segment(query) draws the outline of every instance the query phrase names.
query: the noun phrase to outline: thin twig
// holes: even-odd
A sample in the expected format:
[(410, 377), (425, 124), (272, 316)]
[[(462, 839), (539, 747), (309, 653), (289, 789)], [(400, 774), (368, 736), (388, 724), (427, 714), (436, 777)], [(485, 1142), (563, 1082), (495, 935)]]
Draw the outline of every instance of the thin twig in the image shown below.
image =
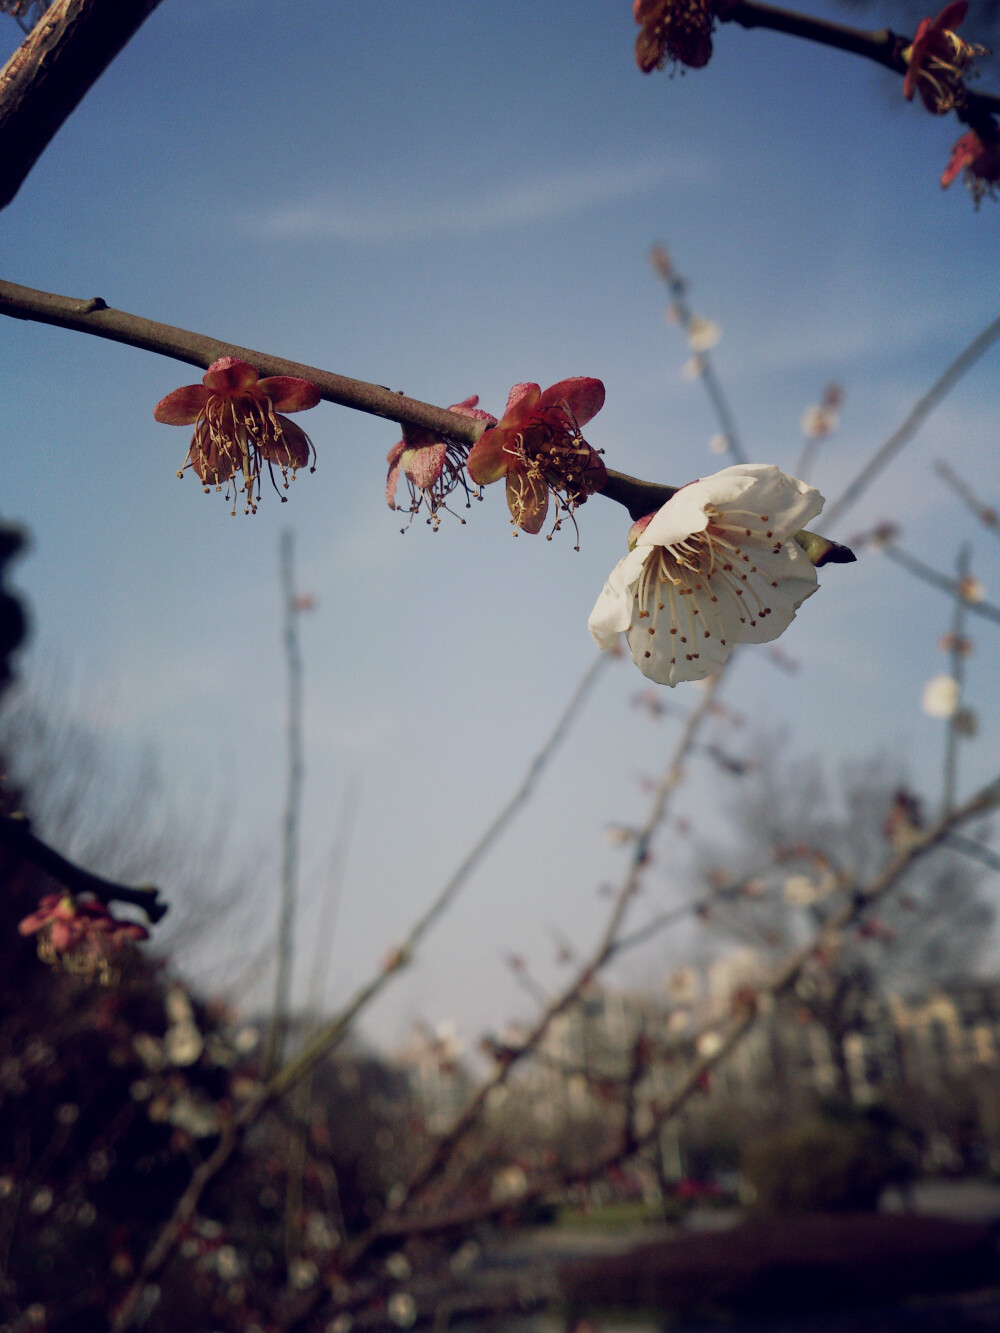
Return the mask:
[(122, 1302), (112, 1325), (112, 1333), (124, 1333), (130, 1326), (146, 1283), (169, 1258), (187, 1220), (193, 1215), (203, 1191), (227, 1163), (246, 1130), (259, 1119), (265, 1109), (308, 1075), (318, 1062), (334, 1050), (353, 1025), (354, 1020), (410, 960), (418, 943), (449, 905), (471, 873), (522, 804), (528, 800), (540, 776), (568, 730), (592, 684), (609, 659), (607, 654), (597, 655), (581, 679), (545, 745), (533, 759), (521, 784), (408, 935), (378, 972), (358, 990), (336, 1017), (317, 1031), (300, 1052), (273, 1077), (255, 1099), (249, 1100), (234, 1118), (212, 1156), (196, 1170), (173, 1212), (140, 1266), (139, 1275)]
[[(705, 1084), (706, 1077), (722, 1062), (753, 1028), (764, 1006), (761, 1001), (787, 994), (827, 940), (854, 924), (872, 906), (892, 890), (913, 864), (940, 845), (950, 843), (956, 827), (1000, 805), (1000, 778), (996, 778), (896, 853), (871, 883), (847, 893), (842, 906), (827, 919), (812, 938), (790, 954), (774, 971), (769, 981), (755, 989), (755, 1002), (744, 1004), (720, 1033), (717, 1022), (708, 1026), (720, 1036), (720, 1043), (711, 1054), (698, 1055), (669, 1099), (661, 1103), (629, 1149), (630, 1154), (656, 1139), (662, 1129)], [(508, 1200), (433, 1214), (399, 1215), (385, 1221), (384, 1233), (397, 1238), (466, 1227), (498, 1215), (526, 1208), (545, 1198), (563, 1194), (569, 1184), (593, 1179), (624, 1160), (618, 1146), (567, 1177), (548, 1173), (537, 1177), (515, 1203)]]
[[(729, 452), (736, 463), (747, 462), (747, 456), (742, 446), (734, 418), (707, 351), (696, 353), (701, 369), (700, 378), (716, 415)], [(690, 339), (692, 324), (694, 317), (686, 298), (687, 284), (675, 271), (667, 251), (662, 246), (658, 245), (653, 248), (651, 259), (654, 269), (664, 282), (668, 289), (681, 326)]]
[(168, 905), (159, 898), (159, 891), (156, 887), (143, 885), (132, 887), (120, 884), (91, 873), (67, 859), (33, 833), (27, 818), (17, 815), (1, 815), (0, 820), (0, 845), (33, 864), (74, 893), (89, 894), (106, 903), (118, 901), (141, 907), (150, 922), (154, 924), (161, 920), (168, 910)]
[(336, 1018), (319, 1030), (303, 1049), (270, 1083), (269, 1097), (279, 1096), (310, 1067), (338, 1043), (355, 1017), (387, 983), (391, 975), (407, 964), (420, 941), (450, 905), (473, 871), (519, 809), (530, 798), (539, 777), (566, 733), (595, 679), (606, 663), (606, 654), (599, 654), (593, 661), (581, 679), (546, 743), (532, 761), (519, 787), (474, 845), (425, 912), (412, 927), (405, 939), (393, 952), (383, 970), (361, 989)]
[(946, 461), (940, 459), (935, 465), (935, 470), (958, 495), (982, 524), (996, 536), (1000, 538), (1000, 516), (994, 507), (982, 503), (972, 489), (955, 471)]
[(943, 840), (947, 846), (971, 858), (979, 861), (991, 869), (1000, 872), (1000, 855), (996, 851), (962, 835), (950, 832)]
[(298, 864), (299, 812), (304, 771), (302, 747), (302, 658), (298, 634), (299, 607), (296, 598), (294, 567), (294, 535), (289, 529), (281, 534), (280, 553), (280, 573), (284, 622), (283, 633), (287, 672), (288, 700), (287, 723), (287, 791), (282, 833), (282, 854), (276, 976), (272, 1015), (264, 1061), (265, 1076), (271, 1077), (280, 1061), (288, 1015), (294, 952), (294, 927)]
[[(945, 813), (954, 806), (957, 778), (957, 764), (960, 735), (961, 696), (965, 673), (965, 657), (963, 635), (967, 601), (960, 595), (955, 595), (949, 649), (951, 673), (957, 687), (956, 709), (948, 719), (944, 761), (942, 809)], [(956, 586), (962, 588), (969, 573), (970, 552), (968, 546), (962, 546), (956, 565)]]
[(1000, 318), (997, 318), (977, 335), (917, 402), (900, 425), (880, 447), (869, 461), (832, 504), (825, 509), (824, 523), (831, 528), (837, 520), (860, 496), (894, 457), (914, 436), (924, 421), (962, 377), (1000, 336)]
[(491, 1077), (482, 1082), (450, 1129), (442, 1135), (387, 1212), (356, 1240), (342, 1262), (348, 1268), (355, 1266), (379, 1239), (384, 1221), (392, 1221), (412, 1205), (439, 1174), (478, 1121), (493, 1091), (505, 1083), (515, 1065), (536, 1049), (555, 1019), (575, 1002), (584, 988), (613, 955), (615, 940), (649, 859), (650, 844), (665, 815), (669, 798), (683, 776), (684, 764), (699, 728), (711, 713), (713, 701), (726, 667), (709, 679), (700, 702), (689, 714), (663, 777), (658, 784), (648, 817), (636, 836), (629, 868), (616, 894), (607, 922), (595, 947), (568, 985), (550, 1001), (522, 1041), (508, 1052)]
[(878, 546), (881, 553), (925, 582), (939, 589), (959, 601), (971, 612), (995, 623), (1000, 623), (1000, 608), (986, 601), (972, 597), (959, 581), (932, 568), (892, 543)]

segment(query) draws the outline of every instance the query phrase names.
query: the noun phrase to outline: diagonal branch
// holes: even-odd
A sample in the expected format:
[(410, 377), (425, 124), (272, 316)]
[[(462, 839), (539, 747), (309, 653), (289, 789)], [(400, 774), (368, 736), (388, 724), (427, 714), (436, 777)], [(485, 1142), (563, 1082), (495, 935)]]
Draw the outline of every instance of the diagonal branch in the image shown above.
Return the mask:
[(915, 435), (924, 421), (960, 379), (993, 344), (1000, 336), (1000, 318), (997, 318), (978, 334), (916, 403), (902, 423), (880, 447), (858, 474), (826, 510), (823, 521), (831, 527), (844, 511), (855, 503), (860, 496), (895, 456)]
[(258, 1097), (247, 1102), (233, 1118), (214, 1152), (193, 1174), (173, 1212), (143, 1260), (136, 1278), (117, 1309), (112, 1324), (112, 1333), (123, 1333), (132, 1326), (145, 1285), (167, 1261), (208, 1185), (222, 1171), (241, 1142), (243, 1133), (260, 1118), (264, 1110), (305, 1078), (316, 1065), (339, 1045), (357, 1017), (411, 959), (417, 944), (447, 908), (490, 847), (531, 794), (543, 770), (564, 737), (590, 689), (610, 657), (598, 653), (579, 682), (546, 743), (531, 762), (520, 785), (410, 931), (406, 939), (331, 1021), (318, 1030), (297, 1055), (273, 1076)]
[[(764, 28), (795, 36), (867, 58), (900, 75), (907, 74), (908, 64), (902, 53), (912, 44), (912, 38), (897, 34), (886, 28), (875, 31), (860, 29), (784, 9), (754, 0), (744, 0), (719, 13), (719, 22), (734, 22), (745, 29)], [(991, 116), (1000, 112), (1000, 96), (966, 90), (963, 104), (956, 108), (957, 117), (976, 128), (988, 129)]]
[(121, 902), (139, 906), (154, 925), (167, 913), (168, 906), (158, 898), (159, 890), (152, 886), (129, 887), (103, 878), (86, 870), (67, 859), (32, 833), (29, 822), (25, 817), (16, 815), (1, 815), (0, 820), (0, 845), (33, 864), (74, 893), (89, 893), (104, 903)]
[(886, 896), (917, 861), (941, 845), (949, 845), (961, 825), (1000, 806), (1000, 778), (996, 778), (919, 835), (911, 844), (895, 853), (874, 880), (847, 893), (841, 906), (826, 920), (814, 936), (787, 956), (765, 984), (756, 989), (754, 1002), (743, 1005), (718, 1034), (721, 1042), (710, 1054), (698, 1055), (670, 1096), (657, 1107), (644, 1128), (624, 1150), (619, 1144), (568, 1178), (549, 1173), (536, 1178), (517, 1201), (492, 1202), (450, 1212), (393, 1215), (382, 1222), (383, 1233), (399, 1240), (409, 1235), (438, 1232), (471, 1225), (494, 1216), (526, 1208), (576, 1182), (592, 1180), (656, 1138), (665, 1124), (678, 1115), (691, 1098), (704, 1088), (706, 1077), (737, 1047), (754, 1026), (763, 1007), (760, 1001), (789, 993), (808, 964), (828, 939), (857, 922), (873, 904)]
[(70, 298), (0, 281), (0, 313), (78, 331), (157, 353), (205, 369), (222, 356), (235, 356), (253, 365), (262, 376), (289, 375), (306, 379), (316, 385), (325, 400), (398, 422), (426, 427), (471, 446), (482, 432), (485, 423), (397, 394), (385, 387), (344, 376), (110, 308), (99, 296), (88, 300)]
[[(0, 314), (75, 330), (167, 356), (205, 369), (222, 356), (233, 356), (248, 362), (263, 376), (286, 375), (310, 380), (325, 400), (400, 423), (427, 428), (457, 442), (472, 446), (485, 430), (484, 422), (407, 397), (381, 386), (253, 350), (110, 308), (102, 298), (73, 299), (0, 280)], [(633, 478), (609, 469), (607, 482), (599, 494), (622, 504), (635, 520), (662, 506), (675, 492), (676, 488)], [(794, 535), (815, 565), (854, 561), (852, 552), (806, 531)]]
[(967, 588), (963, 581), (941, 573), (894, 545), (890, 544), (881, 547), (882, 554), (925, 582), (947, 593), (969, 611), (995, 623), (1000, 623), (1000, 608), (980, 598), (970, 596)]
[(382, 1236), (384, 1226), (390, 1225), (416, 1201), (443, 1170), (458, 1147), (477, 1124), (495, 1088), (505, 1083), (513, 1067), (536, 1049), (557, 1017), (575, 1003), (581, 992), (611, 958), (628, 907), (639, 888), (641, 877), (649, 859), (651, 841), (663, 820), (672, 793), (683, 778), (684, 765), (699, 730), (711, 713), (713, 701), (727, 667), (723, 668), (709, 679), (699, 704), (689, 714), (671, 758), (657, 788), (649, 814), (635, 841), (630, 866), (615, 896), (607, 922), (593, 951), (564, 989), (549, 1002), (523, 1041), (500, 1062), (494, 1074), (482, 1083), (450, 1129), (440, 1137), (396, 1201), (352, 1246), (344, 1261), (345, 1267), (353, 1268)]
[(56, 0), (0, 72), (0, 210), (13, 199), (39, 157), (81, 100), (161, 0)]

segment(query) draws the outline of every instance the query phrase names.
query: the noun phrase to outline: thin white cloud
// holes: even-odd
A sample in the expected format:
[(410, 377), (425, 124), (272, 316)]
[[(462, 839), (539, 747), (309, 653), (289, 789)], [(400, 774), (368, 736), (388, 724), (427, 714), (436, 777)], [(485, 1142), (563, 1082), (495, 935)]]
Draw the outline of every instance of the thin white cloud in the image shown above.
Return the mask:
[(342, 198), (327, 195), (243, 218), (243, 223), (257, 235), (270, 239), (329, 240), (356, 244), (381, 245), (401, 241), (476, 236), (496, 230), (554, 220), (634, 196), (664, 184), (692, 186), (707, 182), (711, 175), (707, 163), (691, 156), (644, 156), (616, 165), (559, 172), (490, 189), (471, 188), (466, 194), (432, 202), (396, 199), (381, 206), (370, 200), (356, 200), (345, 204)]

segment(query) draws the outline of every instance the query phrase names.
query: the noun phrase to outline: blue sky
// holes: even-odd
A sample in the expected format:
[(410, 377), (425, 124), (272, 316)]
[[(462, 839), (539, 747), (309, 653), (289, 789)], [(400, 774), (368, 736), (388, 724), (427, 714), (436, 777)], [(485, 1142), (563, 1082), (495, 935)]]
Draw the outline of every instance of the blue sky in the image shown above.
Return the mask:
[[(966, 342), (998, 313), (996, 206), (937, 185), (958, 125), (903, 103), (898, 81), (871, 65), (774, 34), (722, 27), (708, 69), (672, 79), (634, 68), (631, 7), (623, 1), (386, 4), (343, 2), (275, 8), (252, 0), (166, 0), (58, 135), (0, 224), (12, 280), (108, 304), (386, 385), (443, 406), (474, 392), (498, 414), (513, 382), (598, 375), (608, 402), (586, 433), (614, 468), (677, 485), (718, 467), (706, 444), (716, 427), (701, 389), (679, 374), (688, 353), (647, 261), (651, 242), (663, 241), (690, 282), (692, 305), (724, 329), (714, 359), (753, 459), (792, 468), (801, 448), (798, 417), (832, 379), (846, 386), (842, 424), (810, 479), (832, 498)], [(343, 996), (402, 933), (511, 790), (593, 655), (585, 618), (626, 537), (625, 511), (596, 498), (580, 513), (582, 542), (511, 537), (500, 487), (459, 524), (401, 533), (383, 498), (385, 453), (399, 436), (391, 425), (324, 404), (300, 420), (315, 440), (320, 468), (248, 520), (176, 477), (187, 435), (152, 421), (154, 403), (197, 375), (179, 363), (56, 329), (4, 322), (5, 515), (29, 526), (35, 545), (17, 573), (36, 627), (22, 670), (29, 687), (66, 693), (63, 709), (98, 734), (123, 772), (144, 749), (157, 753), (185, 845), (223, 815), (235, 852), (260, 864), (257, 931), (275, 914), (275, 853), (283, 795), (283, 674), (277, 577), (279, 531), (295, 527), (301, 585), (318, 603), (302, 624), (307, 686), (302, 973), (344, 788), (362, 787), (327, 996)], [(624, 855), (603, 841), (605, 823), (643, 817), (636, 775), (662, 767), (678, 722), (651, 723), (628, 705), (644, 682), (627, 662), (610, 667), (533, 803), (471, 883), (416, 965), (374, 1013), (370, 1031), (393, 1039), (415, 1014), (456, 1018), (469, 1032), (524, 1008), (501, 959), (515, 948), (551, 981), (550, 923), (584, 945), (600, 924), (599, 884), (620, 874)], [(938, 793), (943, 730), (918, 709), (923, 681), (946, 667), (937, 645), (951, 606), (874, 553), (828, 571), (780, 645), (802, 668), (783, 675), (758, 651), (744, 655), (726, 692), (749, 725), (722, 738), (729, 749), (751, 751), (786, 730), (795, 753), (821, 753), (830, 766), (871, 753), (896, 755), (930, 796)], [(901, 523), (905, 544), (934, 566), (950, 566), (963, 539), (991, 596), (1000, 597), (1000, 549), (931, 471), (942, 456), (996, 504), (997, 348), (972, 371), (834, 535), (844, 537), (884, 517)], [(975, 624), (968, 691), (984, 725), (961, 759), (965, 787), (990, 775), (998, 752), (996, 627)], [(723, 835), (734, 782), (697, 759), (678, 805), (705, 839)], [(644, 913), (689, 891), (688, 848), (673, 834), (663, 840)], [(236, 915), (212, 944), (227, 961), (253, 951), (253, 932)], [(672, 956), (666, 942), (619, 977), (655, 977)], [(11, 20), (0, 36), (9, 52), (19, 36)], [(669, 702), (690, 703), (695, 687), (680, 686)]]

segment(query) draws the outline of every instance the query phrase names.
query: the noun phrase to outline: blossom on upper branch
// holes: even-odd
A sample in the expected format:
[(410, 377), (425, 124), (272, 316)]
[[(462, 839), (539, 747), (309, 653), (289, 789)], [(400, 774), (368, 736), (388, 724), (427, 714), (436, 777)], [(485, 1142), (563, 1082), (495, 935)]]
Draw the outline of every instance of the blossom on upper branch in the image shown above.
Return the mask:
[(903, 51), (902, 55), (908, 66), (903, 87), (905, 99), (911, 100), (917, 90), (927, 110), (936, 115), (945, 114), (963, 103), (965, 96), (964, 73), (976, 56), (987, 53), (984, 47), (964, 42), (953, 29), (963, 22), (968, 10), (967, 0), (953, 0), (934, 19), (926, 18), (920, 21), (913, 43)]
[(681, 488), (655, 513), (637, 521), (629, 532), (629, 552), (612, 571), (587, 623), (600, 648), (611, 647), (625, 631), (634, 662), (648, 678), (666, 685), (703, 678), (720, 668), (739, 643), (773, 641), (787, 628), (801, 603), (817, 589), (817, 571), (792, 535), (822, 510), (823, 497), (813, 488), (768, 464), (739, 464)]
[(314, 450), (307, 433), (281, 413), (302, 411), (316, 406), (320, 399), (319, 389), (307, 380), (289, 376), (274, 376), (260, 379), (254, 367), (237, 358), (224, 357), (211, 364), (200, 385), (186, 385), (165, 396), (154, 409), (154, 419), (165, 424), (195, 426), (188, 455), (178, 477), (190, 466), (202, 480), (206, 494), (214, 485), (217, 491), (233, 482), (234, 513), (239, 484), (233, 479), (242, 474), (247, 513), (255, 512), (259, 497), (262, 462), (266, 463), (274, 484), (274, 466), (280, 469), (285, 490), (298, 469), (307, 465)]
[[(441, 511), (447, 508), (446, 499), (459, 485), (464, 489), (468, 508), (471, 495), (465, 471), (468, 447), (428, 429), (403, 425), (403, 439), (390, 450), (387, 456), (389, 467), (386, 485), (386, 499), (390, 508), (415, 515), (424, 504), (429, 512), (428, 521), (436, 532), (439, 525)], [(478, 395), (473, 395), (459, 403), (451, 405), (448, 410), (496, 425), (496, 417), (477, 408)], [(410, 503), (408, 508), (396, 504), (396, 494), (401, 471), (409, 487)]]
[(715, 19), (715, 6), (712, 0), (633, 0), (633, 12), (636, 23), (643, 28), (636, 40), (635, 55), (638, 66), (644, 74), (661, 67), (666, 59), (694, 68), (705, 66), (712, 55), (712, 35)]
[(977, 208), (986, 194), (993, 195), (993, 188), (1000, 180), (1000, 133), (983, 139), (974, 129), (962, 134), (953, 146), (949, 161), (941, 178), (941, 188), (947, 188), (964, 169), (966, 183), (972, 194)]
[(54, 893), (42, 897), (38, 910), (21, 920), (17, 929), (22, 936), (37, 935), (37, 953), (43, 961), (91, 979), (96, 975), (105, 984), (114, 979), (114, 959), (126, 942), (148, 939), (148, 931), (140, 924), (115, 918), (104, 904), (94, 899), (78, 899), (67, 893)]
[(559, 529), (563, 510), (572, 516), (575, 509), (606, 484), (607, 472), (597, 452), (582, 437), (579, 429), (601, 409), (606, 394), (601, 380), (579, 376), (559, 382), (542, 392), (538, 383), (521, 383), (511, 389), (503, 418), (479, 438), (468, 456), (468, 472), (476, 484), (489, 484), (506, 476), (507, 500), (514, 525), (536, 535), (545, 523), (551, 493), (557, 507), (554, 531)]

